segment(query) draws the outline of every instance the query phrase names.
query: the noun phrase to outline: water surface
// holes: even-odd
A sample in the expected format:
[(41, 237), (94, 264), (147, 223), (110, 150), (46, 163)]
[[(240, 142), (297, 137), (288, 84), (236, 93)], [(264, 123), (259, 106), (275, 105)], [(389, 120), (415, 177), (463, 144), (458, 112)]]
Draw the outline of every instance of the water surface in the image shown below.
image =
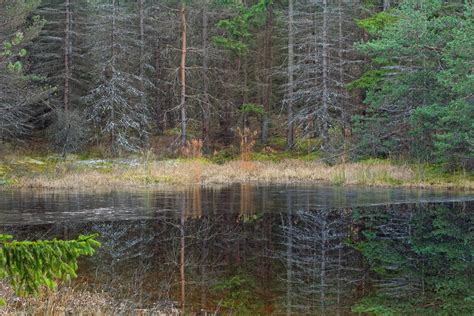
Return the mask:
[[(192, 187), (178, 191), (46, 191), (24, 190), (0, 191), (0, 231), (14, 234), (18, 239), (73, 238), (79, 234), (98, 232), (103, 245), (96, 256), (81, 261), (79, 282), (85, 282), (89, 288), (106, 291), (118, 300), (136, 308), (184, 306), (188, 312), (218, 312), (224, 315), (349, 315), (375, 308), (396, 314), (432, 314), (441, 313), (468, 315), (474, 313), (474, 210), (474, 195), (466, 193), (434, 190), (416, 190), (388, 188), (315, 186), (257, 186), (244, 184), (216, 188)], [(184, 288), (184, 303), (181, 295)]]

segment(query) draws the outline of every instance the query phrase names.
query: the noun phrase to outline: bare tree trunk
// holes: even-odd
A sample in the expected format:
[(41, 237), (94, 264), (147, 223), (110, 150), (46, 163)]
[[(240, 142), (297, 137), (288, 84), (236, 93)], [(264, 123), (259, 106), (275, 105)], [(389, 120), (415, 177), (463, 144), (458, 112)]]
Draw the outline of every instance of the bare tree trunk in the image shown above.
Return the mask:
[(210, 136), (210, 112), (209, 83), (208, 69), (209, 59), (209, 51), (208, 28), (208, 14), (207, 7), (208, 5), (206, 1), (203, 6), (202, 19), (203, 31), (202, 36), (203, 44), (203, 92), (204, 96), (203, 117), (202, 128), (203, 138), (204, 144), (208, 144)]
[(328, 142), (328, 122), (329, 118), (328, 111), (329, 93), (328, 88), (328, 49), (328, 14), (329, 16), (328, 8), (328, 4), (327, 0), (323, 0), (323, 31), (322, 56), (322, 81), (323, 87), (322, 96), (323, 94), (322, 101), (321, 124), (320, 128), (321, 128), (322, 147), (325, 148)]
[(145, 51), (145, 47), (144, 20), (144, 0), (139, 0), (139, 17), (140, 31), (139, 35), (140, 45), (140, 58), (139, 62), (140, 72), (139, 77), (140, 75), (140, 86), (142, 95), (141, 96), (141, 106), (144, 107), (146, 102), (145, 98), (144, 79), (145, 60), (144, 59)]
[(65, 70), (64, 83), (64, 110), (67, 114), (69, 110), (70, 96), (70, 85), (69, 81), (71, 76), (70, 71), (70, 62), (71, 44), (70, 31), (71, 23), (70, 0), (65, 0), (65, 13), (66, 17), (65, 26), (65, 34), (64, 57)]
[(389, 0), (383, 0), (383, 11), (385, 11), (389, 9), (390, 9), (391, 5), (391, 1)]
[(157, 35), (154, 51), (154, 56), (155, 78), (154, 80), (155, 84), (155, 102), (156, 120), (157, 127), (159, 131), (164, 131), (166, 128), (165, 116), (163, 112), (164, 110), (161, 103), (160, 83), (161, 79), (161, 61), (160, 42), (159, 35)]
[[(111, 42), (111, 68), (113, 69), (110, 69), (111, 73), (110, 76), (115, 70), (115, 43), (116, 21), (116, 1), (112, 0), (112, 21)], [(113, 127), (111, 131), (111, 144), (112, 152), (115, 156), (116, 153), (115, 138), (115, 128)], [(111, 121), (114, 122), (115, 120), (115, 106), (111, 106)]]
[(294, 138), (293, 107), (294, 78), (294, 15), (293, 0), (289, 0), (288, 7), (288, 76), (287, 117), (287, 148), (290, 149), (294, 146)]
[(265, 83), (264, 88), (265, 88), (263, 100), (263, 106), (265, 111), (262, 124), (262, 132), (261, 139), (263, 144), (267, 143), (268, 139), (270, 119), (270, 104), (272, 93), (272, 75), (273, 53), (273, 48), (272, 50), (273, 43), (272, 39), (273, 31), (273, 10), (271, 2), (267, 9), (267, 18), (265, 35), (266, 39), (265, 56), (264, 63), (265, 71), (264, 69), (265, 79), (264, 77)]
[(180, 79), (181, 89), (181, 99), (180, 103), (181, 117), (181, 144), (183, 147), (186, 146), (187, 134), (187, 124), (186, 101), (186, 65), (187, 43), (186, 15), (186, 7), (184, 2), (182, 2), (180, 11), (182, 32), (181, 38), (182, 42), (181, 49)]
[(338, 0), (338, 29), (339, 43), (338, 47), (339, 69), (339, 80), (342, 87), (340, 94), (341, 94), (340, 103), (341, 115), (343, 143), (343, 153), (342, 158), (344, 164), (347, 159), (348, 142), (349, 132), (348, 122), (348, 118), (345, 107), (345, 89), (343, 85), (344, 83), (343, 54), (343, 9), (342, 0)]

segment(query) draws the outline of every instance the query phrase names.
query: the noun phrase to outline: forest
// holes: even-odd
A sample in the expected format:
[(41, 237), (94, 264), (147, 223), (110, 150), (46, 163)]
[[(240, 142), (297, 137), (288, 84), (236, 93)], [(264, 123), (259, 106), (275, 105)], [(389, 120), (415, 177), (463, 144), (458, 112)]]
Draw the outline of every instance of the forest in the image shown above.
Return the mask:
[(471, 171), (474, 165), (474, 76), (473, 72), (474, 36), (473, 3), (468, 1), (414, 0), (255, 0), (249, 1), (211, 0), (154, 1), (138, 0), (0, 0), (0, 140), (3, 153), (25, 148), (62, 154), (96, 151), (111, 158), (151, 150), (161, 156), (178, 155), (196, 139), (204, 155), (231, 155), (240, 139), (250, 139), (255, 152), (306, 152), (331, 163), (377, 158), (437, 164), (447, 171)]
[(474, 132), (474, 2), (470, 0), (0, 0), (0, 314), (49, 315), (63, 314), (212, 315), (470, 315), (474, 312), (473, 268)]

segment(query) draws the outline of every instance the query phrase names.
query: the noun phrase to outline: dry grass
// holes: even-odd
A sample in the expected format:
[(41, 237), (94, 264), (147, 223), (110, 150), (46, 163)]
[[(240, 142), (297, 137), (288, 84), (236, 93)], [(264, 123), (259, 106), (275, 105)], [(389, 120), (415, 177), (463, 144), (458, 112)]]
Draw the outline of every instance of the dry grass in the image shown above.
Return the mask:
[(62, 315), (71, 314), (94, 315), (112, 315), (113, 311), (112, 300), (104, 293), (94, 293), (69, 287), (60, 287), (58, 291), (47, 291), (43, 294), (35, 297), (31, 296), (26, 298), (16, 296), (11, 288), (6, 284), (0, 282), (0, 297), (4, 298), (7, 302), (6, 306), (0, 307), (0, 315)]
[(101, 293), (84, 290), (82, 286), (71, 287), (65, 286), (60, 286), (57, 291), (49, 291), (45, 290), (43, 294), (35, 297), (31, 296), (25, 298), (16, 296), (11, 288), (7, 284), (0, 281), (0, 297), (6, 300), (6, 305), (0, 307), (0, 315), (30, 315), (41, 316), (46, 315), (50, 316), (63, 315), (152, 315), (168, 316), (179, 315), (179, 311), (174, 308), (163, 308), (155, 307), (148, 309), (138, 309), (128, 306), (127, 303), (116, 301), (106, 293), (102, 292)]
[(400, 186), (425, 187), (439, 187), (469, 190), (474, 189), (474, 181), (470, 175), (448, 178), (432, 178), (420, 175), (420, 171), (409, 165), (399, 165), (384, 161), (368, 163), (349, 163), (341, 165), (329, 166), (321, 162), (294, 160), (284, 160), (280, 162), (262, 161), (251, 161), (251, 169), (240, 161), (231, 161), (221, 165), (211, 163), (199, 157), (198, 159), (155, 161), (149, 161), (132, 165), (127, 165), (111, 163), (104, 169), (99, 169), (79, 167), (70, 164), (65, 166), (60, 163), (55, 167), (54, 172), (44, 173), (32, 173), (12, 178), (11, 186), (16, 187), (47, 188), (87, 188), (141, 186), (150, 186), (168, 188), (174, 188), (186, 185), (197, 184), (209, 185), (216, 184), (245, 183), (301, 184), (314, 183), (325, 183), (341, 185)]

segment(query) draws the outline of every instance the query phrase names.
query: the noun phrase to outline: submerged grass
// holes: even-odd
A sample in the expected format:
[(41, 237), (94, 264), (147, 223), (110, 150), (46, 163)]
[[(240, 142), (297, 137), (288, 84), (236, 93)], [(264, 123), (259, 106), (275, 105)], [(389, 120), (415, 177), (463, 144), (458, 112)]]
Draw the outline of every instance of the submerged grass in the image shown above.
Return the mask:
[(173, 187), (194, 184), (227, 184), (240, 182), (285, 184), (312, 183), (326, 183), (339, 185), (400, 186), (423, 187), (437, 187), (467, 190), (474, 190), (474, 178), (471, 172), (445, 173), (435, 166), (418, 164), (398, 163), (386, 160), (371, 160), (330, 166), (320, 161), (288, 158), (278, 159), (263, 159), (248, 161), (233, 160), (218, 164), (205, 158), (162, 160), (154, 160), (150, 157), (131, 159), (105, 160), (101, 159), (89, 160), (80, 160), (74, 157), (63, 160), (54, 157), (44, 158), (27, 158), (17, 159), (10, 157), (0, 161), (0, 182), (9, 187), (30, 188), (84, 188), (107, 187), (144, 186)]

